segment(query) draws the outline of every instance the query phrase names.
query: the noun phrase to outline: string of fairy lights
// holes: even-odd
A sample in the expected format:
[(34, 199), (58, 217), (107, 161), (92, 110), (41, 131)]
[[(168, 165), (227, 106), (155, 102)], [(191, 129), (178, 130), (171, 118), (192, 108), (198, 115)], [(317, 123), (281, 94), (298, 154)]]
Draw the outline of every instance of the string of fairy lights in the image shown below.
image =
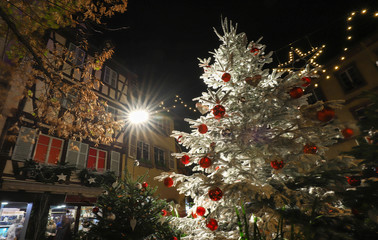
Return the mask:
[[(325, 46), (327, 45), (323, 45), (319, 47), (311, 47), (310, 51), (304, 52), (298, 48), (291, 47), (289, 53), (289, 57), (287, 61), (279, 64), (275, 70), (281, 72), (291, 72), (295, 70), (301, 70), (293, 66), (298, 60), (302, 60), (306, 61), (306, 65), (310, 65), (314, 68), (319, 69), (314, 71), (315, 74), (325, 74), (327, 70), (322, 68), (324, 68), (324, 66), (316, 62), (316, 60), (324, 51)], [(346, 45), (354, 38), (352, 34), (353, 26), (352, 27), (353, 19), (359, 16), (370, 16), (374, 18), (378, 18), (378, 12), (374, 12), (369, 15), (368, 9), (363, 9), (359, 11), (353, 11), (348, 14), (346, 20), (346, 31), (345, 42), (340, 46), (343, 46), (342, 53), (338, 60), (344, 63), (347, 59), (347, 53), (349, 49)], [(196, 113), (197, 109), (186, 102), (177, 94), (174, 99), (174, 103), (170, 106), (167, 106), (164, 101), (160, 102), (159, 107), (164, 111), (169, 112), (175, 109), (179, 106), (183, 107), (189, 111)], [(340, 64), (336, 64), (332, 66), (332, 71), (338, 71), (340, 68)], [(325, 78), (330, 79), (331, 75), (326, 75)], [(318, 84), (314, 84), (314, 87), (318, 87)], [(291, 43), (286, 46), (293, 45)]]

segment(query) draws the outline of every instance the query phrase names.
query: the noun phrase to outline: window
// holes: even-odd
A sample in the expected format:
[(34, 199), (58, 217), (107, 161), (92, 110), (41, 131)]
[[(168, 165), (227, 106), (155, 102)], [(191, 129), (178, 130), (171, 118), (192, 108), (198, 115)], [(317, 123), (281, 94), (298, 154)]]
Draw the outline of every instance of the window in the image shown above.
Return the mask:
[(69, 140), (66, 158), (66, 162), (76, 166), (77, 168), (81, 169), (86, 167), (86, 163), (88, 151), (88, 144), (83, 143), (77, 141)]
[(119, 176), (120, 162), (120, 154), (119, 152), (111, 151), (111, 155), (110, 170), (114, 172), (115, 172), (116, 176)]
[(106, 108), (106, 110), (107, 112), (112, 114), (113, 119), (115, 119), (117, 111), (116, 108), (112, 107), (108, 105)]
[(352, 65), (347, 67), (338, 74), (338, 78), (341, 85), (341, 86), (345, 92), (348, 92), (358, 88), (364, 85), (365, 83), (362, 77), (358, 71), (357, 67), (354, 65)]
[(95, 169), (100, 172), (103, 172), (106, 167), (106, 162), (107, 152), (102, 150), (93, 148), (89, 148), (89, 151), (87, 164), (87, 168)]
[(63, 144), (64, 140), (56, 138), (47, 135), (41, 134), (39, 135), (34, 155), (34, 160), (38, 162), (44, 163), (57, 164), (60, 159)]
[(81, 49), (72, 43), (70, 43), (68, 51), (70, 52), (70, 54), (68, 60), (73, 64), (79, 66), (83, 64), (85, 56), (85, 52)]
[(156, 122), (158, 128), (161, 132), (161, 133), (165, 135), (169, 135), (170, 133), (169, 125), (169, 121), (165, 119), (158, 119)]
[(308, 100), (307, 100), (309, 104), (313, 104), (318, 101), (326, 101), (326, 99), (320, 87), (316, 87), (318, 88), (313, 88), (311, 89), (307, 88), (305, 92), (307, 94), (311, 93), (312, 95), (308, 97)]
[(32, 149), (34, 145), (36, 130), (34, 129), (29, 128), (25, 127), (21, 127), (20, 130), (13, 152), (12, 156), (12, 160), (22, 160), (24, 161), (30, 159), (31, 155)]
[(169, 167), (172, 169), (176, 168), (175, 167), (175, 159), (172, 155), (172, 152), (170, 152), (169, 157)]
[(157, 166), (161, 166), (165, 167), (166, 166), (165, 157), (165, 151), (157, 147), (154, 147), (154, 157), (155, 165)]
[(67, 97), (62, 98), (61, 101), (61, 107), (67, 109), (73, 106), (73, 104), (75, 101), (77, 96), (73, 94), (68, 93), (67, 96)]
[(117, 72), (116, 72), (108, 67), (106, 65), (105, 69), (104, 78), (104, 82), (108, 84), (114, 88), (116, 88), (117, 81), (118, 75), (117, 77)]
[(150, 160), (150, 145), (141, 141), (138, 141), (137, 144), (137, 157), (136, 155), (137, 160), (147, 162), (151, 161)]

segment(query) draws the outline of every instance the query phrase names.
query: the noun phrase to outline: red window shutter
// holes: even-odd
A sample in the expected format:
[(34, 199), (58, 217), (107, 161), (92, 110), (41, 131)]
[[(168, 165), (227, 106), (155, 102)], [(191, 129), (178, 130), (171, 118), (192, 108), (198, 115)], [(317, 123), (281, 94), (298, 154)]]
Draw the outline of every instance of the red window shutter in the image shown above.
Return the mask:
[(53, 137), (51, 145), (48, 159), (48, 163), (57, 164), (59, 160), (60, 154), (62, 147), (62, 145), (63, 141), (59, 139), (54, 139)]
[(49, 141), (50, 141), (50, 137), (43, 135), (39, 135), (39, 136), (35, 152), (34, 159), (34, 160), (38, 162), (45, 163), (47, 153), (48, 149)]
[(96, 164), (97, 154), (97, 150), (93, 148), (90, 148), (89, 151), (88, 157), (87, 168), (96, 169)]
[(100, 172), (104, 171), (105, 167), (106, 157), (106, 152), (104, 151), (99, 150), (98, 164), (97, 167), (98, 171), (102, 171)]

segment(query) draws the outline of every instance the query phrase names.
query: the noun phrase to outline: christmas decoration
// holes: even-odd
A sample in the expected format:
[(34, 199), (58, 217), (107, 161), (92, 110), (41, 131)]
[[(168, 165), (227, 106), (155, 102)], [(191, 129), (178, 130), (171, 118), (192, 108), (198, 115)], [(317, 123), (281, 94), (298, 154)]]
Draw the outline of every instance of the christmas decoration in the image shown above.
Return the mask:
[(136, 183), (135, 187), (140, 190), (141, 188), (142, 190), (142, 184), (140, 183)]
[(251, 48), (250, 52), (253, 53), (255, 54), (253, 55), (257, 55), (259, 52), (261, 50), (255, 47), (254, 47), (252, 48)]
[(283, 168), (284, 166), (284, 162), (282, 160), (279, 162), (276, 160), (270, 162), (271, 166), (271, 167), (277, 170), (279, 170)]
[(223, 197), (223, 193), (221, 189), (217, 187), (215, 188), (214, 188), (210, 190), (209, 190), (208, 194), (210, 199), (214, 201), (218, 201)]
[(170, 187), (174, 186), (173, 185), (173, 179), (169, 177), (168, 177), (164, 179), (164, 185), (169, 188)]
[(301, 85), (304, 87), (308, 87), (311, 83), (311, 78), (307, 77), (304, 77), (300, 79), (305, 82)]
[(349, 185), (354, 186), (359, 186), (361, 183), (361, 177), (359, 176), (349, 176), (345, 177), (347, 178), (347, 183), (348, 181)]
[(328, 107), (326, 107), (322, 110), (317, 112), (317, 119), (322, 122), (327, 122), (333, 119), (335, 115), (335, 111), (332, 109)]
[(199, 164), (202, 168), (206, 168), (210, 167), (212, 163), (211, 161), (212, 160), (207, 157), (202, 157), (199, 163)]
[(208, 126), (207, 128), (206, 124), (202, 124), (198, 126), (198, 130), (201, 134), (205, 134), (208, 130)]
[(96, 182), (96, 179), (94, 177), (90, 177), (88, 180), (89, 184), (92, 184)]
[(167, 211), (163, 209), (169, 209), (170, 205), (165, 201), (155, 196), (156, 188), (145, 187), (142, 193), (137, 186), (140, 182), (145, 183), (145, 176), (138, 177), (135, 181), (127, 172), (124, 178), (118, 179), (118, 183), (116, 188), (108, 185), (103, 186), (108, 193), (107, 195), (102, 194), (98, 196), (96, 206), (91, 210), (96, 217), (89, 222), (88, 231), (82, 233), (85, 235), (79, 238), (82, 239), (169, 239), (173, 236), (181, 236), (180, 232), (170, 226), (172, 220), (171, 217), (163, 217), (162, 215), (167, 216)]
[(198, 208), (197, 206), (196, 213), (198, 216), (204, 216), (206, 212), (206, 209), (203, 207), (199, 206)]
[[(185, 231), (186, 239), (206, 240), (227, 239), (257, 239), (256, 235), (241, 235), (239, 227), (265, 234), (259, 239), (289, 239), (291, 224), (300, 239), (302, 231), (307, 231), (306, 221), (311, 222), (307, 226), (319, 229), (308, 234), (307, 239), (332, 239), (333, 236), (314, 236), (321, 232), (320, 221), (338, 216), (345, 215), (334, 191), (345, 185), (345, 174), (340, 174), (340, 169), (356, 169), (355, 160), (343, 156), (336, 159), (326, 159), (324, 155), (329, 147), (339, 141), (339, 121), (319, 122), (313, 115), (324, 106), (334, 109), (341, 108), (340, 101), (318, 102), (309, 105), (305, 96), (292, 100), (288, 93), (296, 86), (301, 88), (303, 75), (310, 78), (315, 76), (314, 70), (305, 67), (302, 71), (285, 73), (263, 68), (265, 64), (272, 63), (272, 53), (264, 54), (265, 46), (258, 41), (249, 43), (245, 34), (237, 32), (235, 27), (224, 21), (222, 25), (223, 34), (216, 32), (221, 41), (220, 47), (214, 50), (212, 60), (200, 59), (200, 65), (207, 65), (211, 62), (211, 71), (205, 71), (201, 77), (207, 86), (207, 91), (193, 100), (211, 106), (222, 105), (227, 111), (227, 118), (219, 120), (210, 112), (196, 119), (185, 119), (193, 130), (190, 134), (173, 130), (172, 137), (184, 135), (186, 140), (181, 142), (191, 159), (192, 171), (188, 174), (166, 172), (154, 178), (164, 182), (167, 177), (178, 183), (177, 190), (194, 201), (188, 211), (188, 217), (177, 219), (172, 223)], [(217, 227), (216, 231), (210, 231), (198, 216), (197, 209), (200, 206), (206, 209), (206, 219), (216, 219)], [(219, 80), (219, 74), (226, 71), (232, 75), (232, 84), (225, 84)], [(254, 222), (245, 221), (244, 218), (238, 219), (235, 206), (244, 207), (246, 220), (253, 216)], [(202, 135), (195, 129), (203, 123), (209, 131)], [(261, 51), (256, 55), (248, 53), (252, 47), (258, 47)], [(211, 159), (211, 164), (205, 164), (204, 158)], [(276, 231), (277, 224), (283, 231)]]
[(216, 220), (212, 218), (210, 218), (206, 225), (211, 231), (215, 231), (218, 227), (218, 224)]
[(167, 212), (164, 208), (162, 211), (161, 209), (161, 215), (163, 216), (167, 216)]
[(261, 81), (262, 77), (261, 75), (255, 75), (257, 76), (249, 77), (245, 78), (246, 83), (254, 87), (256, 87), (260, 81)]
[(185, 165), (189, 163), (190, 161), (189, 162), (190, 157), (187, 155), (185, 155), (181, 157), (181, 162)]
[(170, 240), (178, 240), (178, 238), (176, 237), (172, 237), (172, 239)]
[(318, 150), (317, 146), (316, 146), (312, 144), (306, 144), (303, 149), (303, 152), (306, 154), (316, 154)]
[(148, 187), (148, 183), (147, 182), (143, 182), (142, 185), (143, 188), (147, 188)]
[(92, 210), (92, 212), (96, 214), (97, 213), (99, 212), (99, 208), (98, 207), (94, 207)]
[(353, 136), (354, 132), (353, 129), (349, 128), (346, 128), (341, 131), (341, 132), (345, 139), (347, 139)]
[(302, 88), (298, 87), (294, 87), (296, 88), (291, 89), (289, 93), (292, 99), (296, 99), (302, 97), (304, 93)]
[(58, 180), (59, 181), (65, 181), (67, 177), (68, 176), (62, 173), (58, 175), (57, 174)]
[(232, 76), (228, 73), (224, 73), (221, 78), (222, 78), (223, 81), (226, 82), (230, 81), (231, 77)]
[(225, 114), (225, 108), (221, 105), (216, 105), (212, 110), (213, 114), (216, 119), (218, 119), (222, 118)]

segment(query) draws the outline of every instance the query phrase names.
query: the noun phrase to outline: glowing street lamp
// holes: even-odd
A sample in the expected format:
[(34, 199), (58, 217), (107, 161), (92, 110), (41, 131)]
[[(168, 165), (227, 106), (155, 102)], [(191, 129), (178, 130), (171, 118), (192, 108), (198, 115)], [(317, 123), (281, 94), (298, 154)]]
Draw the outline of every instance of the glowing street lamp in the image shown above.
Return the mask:
[(145, 110), (135, 110), (131, 112), (130, 111), (128, 118), (131, 123), (136, 124), (141, 124), (147, 121), (148, 121), (149, 117), (149, 113)]

